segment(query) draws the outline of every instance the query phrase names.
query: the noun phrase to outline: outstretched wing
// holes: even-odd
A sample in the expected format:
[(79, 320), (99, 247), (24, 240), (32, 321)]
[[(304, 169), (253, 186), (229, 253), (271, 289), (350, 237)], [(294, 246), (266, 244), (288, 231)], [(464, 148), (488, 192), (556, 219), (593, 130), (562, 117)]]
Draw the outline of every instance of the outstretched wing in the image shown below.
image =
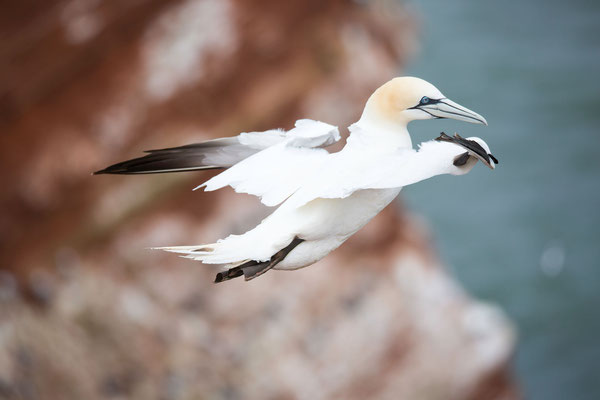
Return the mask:
[(287, 132), (280, 130), (271, 130), (263, 132), (247, 132), (234, 137), (222, 138), (178, 147), (146, 151), (147, 155), (115, 164), (94, 173), (97, 174), (144, 174), (219, 169), (228, 168), (253, 155), (263, 150), (281, 143), (287, 142), (299, 147), (322, 147), (330, 145), (340, 138), (337, 128), (328, 124), (317, 121), (307, 120), (298, 120), (295, 128)]
[(457, 167), (452, 165), (452, 157), (448, 151), (449, 146), (454, 147), (453, 143), (430, 141), (421, 144), (419, 150), (409, 149), (401, 149), (383, 154), (364, 151), (341, 152), (335, 161), (322, 166), (320, 174), (297, 190), (280, 208), (284, 209), (297, 208), (313, 200), (320, 198), (346, 198), (358, 190), (400, 188), (442, 174), (457, 172)]
[(333, 126), (312, 120), (299, 120), (295, 128), (286, 133), (286, 137), (282, 142), (261, 151), (247, 158), (201, 185), (195, 189), (204, 187), (207, 192), (230, 186), (237, 192), (250, 194), (260, 197), (262, 202), (268, 206), (273, 206), (282, 202), (302, 186), (327, 162), (331, 155), (321, 147), (334, 143), (340, 138), (337, 128)]

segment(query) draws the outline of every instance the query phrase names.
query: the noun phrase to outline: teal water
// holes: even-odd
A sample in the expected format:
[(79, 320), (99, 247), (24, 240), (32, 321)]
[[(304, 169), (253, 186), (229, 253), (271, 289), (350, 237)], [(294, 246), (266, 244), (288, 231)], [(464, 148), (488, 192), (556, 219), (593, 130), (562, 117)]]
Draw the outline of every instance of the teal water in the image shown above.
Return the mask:
[(422, 50), (406, 71), (433, 82), (450, 98), (486, 116), (490, 127), (443, 120), (412, 123), (410, 127), (415, 144), (434, 137), (441, 131), (484, 138), (501, 162), (494, 172), (479, 165), (470, 175), (460, 177), (439, 177), (405, 189), (403, 196), (409, 207), (429, 221), (440, 254), (470, 293), (479, 298), (499, 304), (517, 324), (519, 341), (514, 363), (515, 373), (527, 399), (600, 399), (600, 2), (579, 0), (567, 1), (414, 0), (406, 2), (422, 16)]

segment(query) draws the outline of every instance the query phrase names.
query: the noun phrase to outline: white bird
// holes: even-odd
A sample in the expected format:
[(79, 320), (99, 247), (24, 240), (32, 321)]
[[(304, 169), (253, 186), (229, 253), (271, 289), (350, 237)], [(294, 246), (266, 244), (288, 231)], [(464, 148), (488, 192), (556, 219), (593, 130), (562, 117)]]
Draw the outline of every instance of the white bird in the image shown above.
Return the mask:
[(337, 127), (313, 120), (299, 120), (291, 131), (272, 130), (264, 132), (243, 133), (235, 137), (219, 139), (180, 147), (150, 151), (146, 156), (116, 164), (95, 173), (131, 174), (169, 172), (223, 168), (228, 169), (199, 186), (208, 191), (230, 186), (238, 192), (257, 195), (266, 206), (280, 206), (253, 229), (241, 235), (231, 235), (212, 244), (160, 248), (208, 264), (222, 264), (224, 270), (216, 275), (215, 283), (244, 275), (248, 281), (272, 269), (291, 270), (309, 266), (329, 254), (368, 222), (395, 198), (403, 187), (440, 174), (462, 175), (470, 171), (479, 159), (492, 170), (497, 162), (483, 139), (441, 136), (434, 141), (422, 143), (418, 151), (413, 150), (407, 124), (413, 120), (449, 118), (488, 125), (482, 116), (448, 99), (430, 83), (414, 77), (399, 77), (388, 82), (376, 90), (368, 100), (360, 120), (349, 127), (350, 135), (344, 148), (336, 153), (329, 153), (323, 148), (341, 139)]

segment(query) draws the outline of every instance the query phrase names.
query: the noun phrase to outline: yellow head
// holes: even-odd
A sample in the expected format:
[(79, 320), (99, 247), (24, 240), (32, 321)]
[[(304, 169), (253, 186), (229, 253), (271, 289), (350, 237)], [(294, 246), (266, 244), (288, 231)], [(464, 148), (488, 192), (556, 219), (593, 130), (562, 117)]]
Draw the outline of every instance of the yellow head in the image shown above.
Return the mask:
[(411, 121), (416, 120), (449, 118), (487, 125), (486, 120), (480, 115), (448, 99), (434, 86), (428, 82), (415, 77), (397, 77), (384, 84), (373, 93), (367, 102), (361, 119), (378, 120), (383, 123), (401, 125), (405, 126)]

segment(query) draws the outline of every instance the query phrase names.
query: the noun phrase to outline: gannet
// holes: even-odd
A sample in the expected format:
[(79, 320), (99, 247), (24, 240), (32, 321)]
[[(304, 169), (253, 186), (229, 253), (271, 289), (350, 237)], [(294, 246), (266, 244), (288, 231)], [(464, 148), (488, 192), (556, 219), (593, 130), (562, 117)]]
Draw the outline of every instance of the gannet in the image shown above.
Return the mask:
[(492, 169), (497, 162), (484, 141), (476, 137), (464, 139), (458, 135), (451, 137), (443, 134), (435, 140), (422, 143), (418, 151), (413, 149), (407, 126), (413, 120), (449, 118), (487, 125), (482, 116), (448, 99), (432, 84), (416, 77), (398, 77), (384, 84), (369, 97), (360, 119), (349, 127), (350, 134), (343, 149), (335, 154), (323, 149), (341, 139), (338, 128), (323, 122), (305, 119), (297, 121), (293, 129), (242, 133), (238, 136), (211, 140), (186, 146), (148, 151), (145, 156), (112, 165), (94, 174), (140, 174), (215, 169), (227, 169), (196, 188), (210, 191), (230, 186), (237, 192), (256, 195), (264, 205), (278, 208), (253, 229), (241, 235), (231, 235), (212, 244), (158, 248), (209, 264), (221, 265), (214, 282), (220, 282), (244, 275), (246, 280), (254, 279), (271, 269), (292, 270), (312, 265), (338, 247), (367, 223), (394, 199), (403, 187), (440, 174), (462, 175), (469, 172), (479, 160)]

